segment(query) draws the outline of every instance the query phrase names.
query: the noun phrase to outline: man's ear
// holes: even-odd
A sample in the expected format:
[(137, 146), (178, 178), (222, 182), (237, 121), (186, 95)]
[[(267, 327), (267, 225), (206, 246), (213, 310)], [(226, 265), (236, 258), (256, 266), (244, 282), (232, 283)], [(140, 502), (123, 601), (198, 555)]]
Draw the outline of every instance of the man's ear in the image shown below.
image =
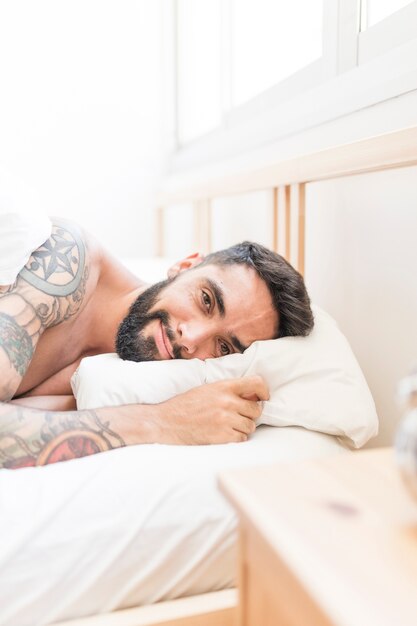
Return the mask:
[(172, 266), (168, 270), (167, 274), (169, 278), (173, 278), (181, 273), (198, 265), (204, 260), (204, 256), (197, 252), (177, 262)]

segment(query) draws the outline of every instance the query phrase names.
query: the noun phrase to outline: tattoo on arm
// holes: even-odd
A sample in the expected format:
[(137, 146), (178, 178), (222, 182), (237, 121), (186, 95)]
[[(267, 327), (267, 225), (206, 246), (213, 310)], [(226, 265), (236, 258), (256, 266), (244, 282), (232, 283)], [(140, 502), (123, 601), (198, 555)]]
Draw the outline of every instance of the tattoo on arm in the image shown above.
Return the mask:
[(65, 321), (78, 313), (85, 299), (89, 274), (88, 257), (84, 240), (74, 224), (56, 220), (53, 226), (51, 237), (33, 253), (26, 265), (21, 271), (14, 285), (0, 288), (0, 346), (3, 350), (12, 369), (0, 372), (0, 396), (3, 400), (10, 399), (27, 370), (40, 336), (46, 329)]
[(109, 422), (99, 418), (94, 410), (61, 412), (41, 411), (16, 405), (0, 404), (0, 468), (16, 469), (21, 467), (40, 466), (61, 461), (73, 459), (125, 446), (126, 444), (123, 438), (109, 426)]
[(6, 353), (10, 362), (18, 373), (23, 377), (33, 354), (33, 348), (31, 338), (26, 329), (18, 324), (13, 317), (0, 311), (0, 345)]
[(0, 298), (0, 346), (3, 354), (0, 354), (1, 369), (0, 374), (0, 397), (4, 400), (12, 398), (20, 379), (24, 376), (32, 358), (37, 341), (42, 331), (41, 324), (36, 314), (35, 308), (23, 298), (21, 294), (12, 293)]
[(84, 299), (89, 272), (84, 240), (75, 225), (55, 220), (51, 236), (43, 245), (34, 252), (26, 265), (20, 273), (20, 279), (45, 296), (37, 304), (37, 314), (43, 326), (48, 327), (55, 325), (77, 313)]

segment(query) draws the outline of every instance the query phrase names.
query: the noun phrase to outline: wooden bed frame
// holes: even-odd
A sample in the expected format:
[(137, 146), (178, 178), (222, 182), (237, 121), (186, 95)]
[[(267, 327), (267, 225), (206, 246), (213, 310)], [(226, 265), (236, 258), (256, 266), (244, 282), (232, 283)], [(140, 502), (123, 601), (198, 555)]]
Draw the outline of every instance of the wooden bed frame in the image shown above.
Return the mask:
[(230, 589), (169, 601), (167, 601), (145, 606), (117, 611), (110, 613), (57, 623), (53, 626), (236, 626), (237, 593), (235, 589)]
[[(179, 184), (175, 177), (167, 181), (164, 192), (159, 196), (158, 223), (158, 253), (164, 255), (164, 208), (180, 202), (192, 202), (195, 213), (195, 236), (197, 244), (202, 251), (211, 251), (210, 218), (210, 202), (216, 197), (258, 190), (273, 189), (274, 197), (274, 248), (285, 257), (300, 271), (304, 272), (304, 241), (305, 187), (306, 183), (417, 164), (417, 125), (393, 132), (291, 159), (225, 176), (202, 180), (192, 179)], [(196, 596), (59, 623), (68, 626), (237, 626), (237, 595), (235, 590), (226, 590)]]

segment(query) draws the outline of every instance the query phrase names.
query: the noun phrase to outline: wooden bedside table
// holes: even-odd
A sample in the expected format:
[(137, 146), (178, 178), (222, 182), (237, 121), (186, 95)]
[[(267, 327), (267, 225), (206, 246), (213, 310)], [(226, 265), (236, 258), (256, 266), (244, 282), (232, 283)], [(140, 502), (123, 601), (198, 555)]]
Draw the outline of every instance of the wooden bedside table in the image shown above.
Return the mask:
[(240, 513), (239, 626), (417, 626), (417, 504), (406, 491), (394, 461), (392, 449), (376, 449), (300, 463), (286, 464), (225, 472), (220, 477), (220, 488)]

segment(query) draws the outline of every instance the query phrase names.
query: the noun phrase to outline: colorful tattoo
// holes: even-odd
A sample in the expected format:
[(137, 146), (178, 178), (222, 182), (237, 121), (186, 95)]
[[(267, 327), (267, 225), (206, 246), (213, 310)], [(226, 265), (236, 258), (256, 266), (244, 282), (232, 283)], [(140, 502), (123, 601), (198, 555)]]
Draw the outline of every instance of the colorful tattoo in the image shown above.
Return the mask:
[(40, 466), (62, 461), (78, 458), (124, 446), (126, 445), (122, 437), (111, 429), (108, 422), (101, 421), (94, 410), (87, 411), (53, 412), (37, 411), (15, 405), (8, 405), (2, 404), (0, 408), (0, 468), (16, 469), (21, 467)]

